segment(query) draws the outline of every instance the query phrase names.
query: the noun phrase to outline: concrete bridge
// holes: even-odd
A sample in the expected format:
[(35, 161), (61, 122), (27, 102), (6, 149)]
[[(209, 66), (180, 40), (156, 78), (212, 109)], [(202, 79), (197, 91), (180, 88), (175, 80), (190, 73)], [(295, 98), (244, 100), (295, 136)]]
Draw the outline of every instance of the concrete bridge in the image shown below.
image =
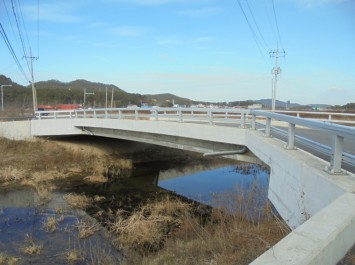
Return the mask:
[[(103, 109), (43, 112), (36, 112), (36, 119), (14, 123), (3, 123), (0, 127), (0, 135), (12, 138), (21, 138), (39, 136), (89, 135), (116, 138), (155, 144), (204, 153), (204, 155), (223, 155), (244, 161), (267, 164), (271, 168), (268, 196), (271, 201), (282, 217), (294, 231), (272, 249), (253, 262), (253, 264), (334, 264), (344, 256), (346, 252), (355, 242), (355, 128), (334, 124), (329, 121), (313, 120), (275, 113), (259, 111), (220, 109), (177, 109), (173, 108), (145, 109), (136, 109)], [(313, 135), (313, 139), (306, 138), (305, 135)]]

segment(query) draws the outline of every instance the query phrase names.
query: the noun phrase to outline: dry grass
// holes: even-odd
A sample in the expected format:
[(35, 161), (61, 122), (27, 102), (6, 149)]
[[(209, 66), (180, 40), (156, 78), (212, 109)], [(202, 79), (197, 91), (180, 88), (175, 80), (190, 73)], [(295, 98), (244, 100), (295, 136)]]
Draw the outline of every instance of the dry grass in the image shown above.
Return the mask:
[(57, 230), (58, 222), (56, 218), (54, 217), (48, 217), (46, 221), (42, 223), (42, 229), (47, 232), (51, 233)]
[(0, 253), (0, 265), (16, 265), (20, 260), (20, 258), (17, 258), (12, 256), (8, 256), (8, 255), (4, 253)]
[(100, 175), (91, 175), (93, 176), (88, 176), (83, 179), (88, 183), (104, 183), (108, 182), (108, 178), (104, 176)]
[(59, 141), (38, 139), (33, 141), (16, 141), (3, 138), (0, 138), (0, 152), (2, 155), (0, 163), (0, 185), (8, 184), (20, 182), (24, 185), (35, 185), (40, 183), (78, 176), (84, 177), (88, 176), (87, 181), (97, 181), (101, 182), (106, 181), (109, 170), (111, 174), (121, 174), (121, 170), (132, 168), (132, 164), (131, 160), (115, 158), (96, 148), (85, 145), (77, 145), (70, 143), (64, 143)]
[(82, 239), (87, 238), (95, 234), (100, 228), (99, 229), (99, 224), (92, 221), (88, 219), (80, 219), (82, 220), (78, 220), (77, 223), (76, 227), (78, 230), (79, 234), (79, 238)]
[(6, 254), (4, 253), (0, 253), (0, 265), (6, 265), (6, 264), (8, 258)]
[(65, 256), (67, 261), (70, 263), (68, 264), (74, 264), (78, 262), (78, 261), (82, 261), (83, 259), (82, 255), (78, 252), (80, 251), (75, 250), (71, 250), (67, 252)]
[[(149, 203), (127, 217), (127, 213), (118, 210), (115, 221), (111, 224), (111, 228), (117, 235), (117, 241), (125, 251), (126, 257), (123, 264), (189, 264), (193, 265), (204, 264), (248, 264), (265, 251), (270, 248), (290, 231), (283, 221), (274, 216), (269, 205), (265, 205), (265, 213), (256, 221), (250, 221), (250, 212), (232, 202), (238, 209), (234, 215), (230, 214), (223, 209), (213, 209), (208, 219), (193, 215), (192, 206), (177, 199), (167, 199)], [(243, 197), (250, 204), (251, 200), (246, 193)], [(233, 200), (242, 200), (238, 194)], [(223, 196), (224, 200), (232, 196)]]
[(27, 235), (26, 236), (26, 242), (24, 246), (21, 249), (22, 252), (28, 255), (34, 256), (35, 255), (40, 255), (42, 251), (43, 247), (43, 245), (35, 243), (32, 238)]
[(189, 205), (178, 200), (167, 197), (167, 199), (156, 202), (150, 202), (140, 209), (136, 211), (127, 218), (127, 213), (123, 211), (117, 211), (115, 219), (110, 225), (111, 230), (118, 235), (118, 241), (121, 246), (125, 248), (133, 248), (139, 252), (143, 253), (160, 249), (165, 240), (179, 224), (179, 218), (187, 215), (190, 209)]
[(75, 194), (71, 193), (66, 195), (65, 194), (64, 198), (70, 207), (76, 209), (84, 209), (88, 208), (92, 201), (91, 198), (87, 197), (86, 195), (80, 194)]

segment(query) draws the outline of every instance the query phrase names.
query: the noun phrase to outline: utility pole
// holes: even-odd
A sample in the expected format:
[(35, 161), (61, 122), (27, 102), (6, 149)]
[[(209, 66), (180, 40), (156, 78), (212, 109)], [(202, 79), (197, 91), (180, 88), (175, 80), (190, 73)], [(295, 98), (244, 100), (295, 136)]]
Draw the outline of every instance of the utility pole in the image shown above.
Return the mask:
[(86, 95), (94, 95), (94, 93), (92, 92), (86, 92), (86, 88), (84, 88), (84, 104), (83, 104), (85, 108), (86, 106)]
[(279, 51), (278, 46), (277, 49), (269, 52), (270, 56), (271, 57), (275, 57), (275, 66), (272, 70), (272, 74), (274, 75), (272, 83), (272, 110), (275, 111), (276, 105), (276, 97), (277, 79), (278, 75), (281, 73), (281, 69), (278, 65), (278, 60), (280, 56), (285, 57), (285, 51)]
[(30, 56), (24, 56), (23, 58), (29, 59), (30, 61), (31, 80), (32, 91), (33, 99), (33, 104), (34, 116), (37, 109), (37, 102), (36, 89), (34, 80), (33, 65), (33, 60), (37, 60), (38, 58), (39, 57), (34, 57), (33, 58), (31, 48), (30, 51)]
[(114, 88), (112, 88), (111, 99), (111, 108), (113, 108), (113, 104), (114, 94)]
[(107, 87), (106, 88), (106, 95), (105, 108), (107, 109), (108, 100)]
[(1, 109), (2, 113), (4, 110), (4, 100), (3, 91), (3, 87), (12, 87), (12, 85), (1, 85), (1, 107), (2, 105)]

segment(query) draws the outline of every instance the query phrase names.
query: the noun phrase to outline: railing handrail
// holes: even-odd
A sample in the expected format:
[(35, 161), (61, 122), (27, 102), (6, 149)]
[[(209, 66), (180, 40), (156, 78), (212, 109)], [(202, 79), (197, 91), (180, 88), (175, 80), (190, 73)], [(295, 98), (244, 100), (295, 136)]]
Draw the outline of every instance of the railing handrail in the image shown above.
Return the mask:
[(291, 124), (300, 125), (308, 128), (325, 131), (333, 135), (338, 135), (347, 138), (355, 138), (355, 128), (347, 126), (335, 124), (324, 121), (320, 121), (301, 118), (270, 112), (260, 111), (254, 110), (250, 113), (257, 116), (261, 116), (286, 122)]

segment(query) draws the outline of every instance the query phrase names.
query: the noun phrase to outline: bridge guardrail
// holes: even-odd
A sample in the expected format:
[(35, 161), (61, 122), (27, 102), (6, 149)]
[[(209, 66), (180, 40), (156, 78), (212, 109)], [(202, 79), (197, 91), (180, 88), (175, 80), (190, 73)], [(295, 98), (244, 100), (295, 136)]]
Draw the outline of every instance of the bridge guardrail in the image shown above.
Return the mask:
[[(256, 129), (259, 120), (265, 120), (265, 136), (270, 138), (272, 134), (277, 135), (281, 135), (277, 128), (272, 127), (272, 120), (282, 121), (288, 123), (287, 136), (284, 132), (282, 137), (286, 137), (286, 149), (295, 149), (295, 143), (304, 145), (311, 149), (330, 157), (330, 164), (327, 170), (333, 174), (340, 174), (343, 172), (341, 168), (343, 162), (354, 168), (355, 162), (355, 156), (349, 153), (343, 152), (344, 142), (344, 138), (355, 141), (355, 127), (333, 124), (329, 120), (323, 121), (308, 119), (267, 111), (240, 109), (215, 109), (193, 108), (154, 108), (150, 109), (142, 108), (114, 108), (112, 109), (86, 109), (62, 111), (36, 111), (36, 119), (87, 118), (103, 118), (122, 119), (171, 121), (178, 122), (182, 122), (203, 123), (213, 125), (237, 126), (241, 128), (247, 128)], [(296, 135), (295, 131), (296, 125), (324, 132), (332, 136), (332, 143), (330, 147)]]
[[(312, 120), (300, 118), (276, 113), (261, 111), (251, 111), (253, 118), (252, 128), (255, 129), (256, 127), (256, 117), (260, 116), (266, 118), (265, 129), (265, 136), (270, 138), (271, 134), (271, 123), (272, 119), (287, 122), (288, 124), (287, 137), (287, 141), (286, 149), (294, 149), (296, 137), (295, 130), (296, 125), (304, 126), (311, 129), (320, 130), (329, 134), (332, 136), (332, 143), (330, 153), (330, 165), (326, 170), (333, 174), (339, 174), (343, 173), (342, 168), (343, 156), (347, 159), (345, 159), (350, 165), (354, 165), (355, 158), (353, 155), (349, 154), (343, 152), (344, 144), (344, 137), (355, 142), (355, 128), (347, 126), (332, 124), (328, 122)], [(309, 139), (308, 145), (303, 139), (303, 143), (307, 144), (307, 146), (312, 146)], [(323, 153), (324, 152), (325, 148), (322, 148)], [(313, 146), (314, 149), (314, 143)]]

